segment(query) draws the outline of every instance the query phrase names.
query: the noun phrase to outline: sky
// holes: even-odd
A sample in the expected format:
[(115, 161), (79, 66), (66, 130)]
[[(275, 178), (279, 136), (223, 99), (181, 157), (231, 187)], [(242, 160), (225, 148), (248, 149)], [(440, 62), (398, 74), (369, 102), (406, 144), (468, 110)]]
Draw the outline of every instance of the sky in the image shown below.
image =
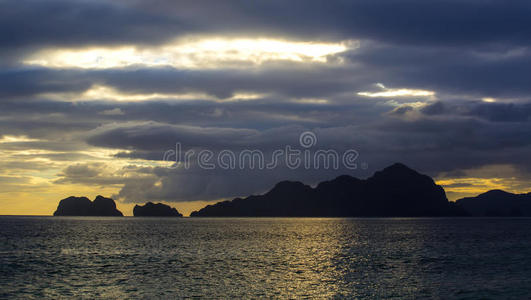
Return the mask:
[[(433, 178), (444, 187), (450, 201), (498, 188), (515, 192), (531, 192), (531, 48), (531, 1), (447, 0), (368, 1), (263, 0), (249, 1), (127, 1), (83, 0), (53, 1), (0, 0), (0, 214), (52, 215), (59, 200), (70, 196), (113, 197), (124, 214), (131, 215), (133, 205), (149, 201), (169, 203), (185, 214), (216, 201), (265, 192), (280, 180), (297, 180), (312, 185), (345, 173), (363, 179), (393, 162), (401, 162)], [(218, 155), (223, 150), (238, 154), (245, 150), (259, 150), (267, 157), (288, 145), (301, 150), (300, 135), (311, 131), (315, 139), (310, 150), (329, 149), (339, 152), (356, 150), (356, 168), (290, 168), (281, 163), (272, 169), (240, 168), (205, 168), (193, 160), (188, 168), (162, 159), (179, 144), (183, 152), (208, 150)]]

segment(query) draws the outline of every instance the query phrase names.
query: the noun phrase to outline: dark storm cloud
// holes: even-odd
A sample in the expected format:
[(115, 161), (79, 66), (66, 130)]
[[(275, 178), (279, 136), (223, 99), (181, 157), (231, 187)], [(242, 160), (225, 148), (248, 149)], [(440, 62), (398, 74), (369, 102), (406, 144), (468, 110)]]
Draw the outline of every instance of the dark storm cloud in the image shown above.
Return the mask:
[[(246, 70), (232, 69), (210, 70), (182, 70), (170, 68), (153, 68), (106, 70), (52, 70), (39, 68), (35, 69), (13, 69), (0, 72), (0, 95), (7, 99), (14, 97), (29, 96), (42, 93), (81, 92), (88, 90), (93, 84), (107, 85), (118, 89), (127, 94), (175, 93), (203, 92), (221, 98), (228, 98), (238, 91), (249, 91), (261, 93), (276, 93), (296, 97), (320, 97), (353, 90), (357, 84), (367, 85), (374, 82), (354, 67), (348, 69), (344, 68), (319, 67), (319, 64), (312, 67), (297, 63), (287, 63), (282, 66), (264, 66), (258, 70), (254, 69)], [(74, 95), (72, 100), (76, 100)]]
[(75, 71), (56, 71), (45, 69), (4, 69), (0, 71), (0, 95), (1, 99), (0, 102), (15, 98), (31, 96), (42, 93), (67, 92), (79, 92), (87, 89), (92, 85), (94, 80), (83, 76), (83, 72)]
[[(278, 9), (279, 4), (286, 5), (284, 1), (267, 1), (249, 2), (245, 7), (245, 12), (258, 15), (258, 19), (264, 23), (288, 25), (312, 28), (342, 28), (337, 30), (345, 35), (370, 39), (402, 43), (451, 45), (460, 44), (468, 45), (486, 42), (503, 42), (527, 45), (531, 37), (529, 16), (531, 12), (531, 4), (527, 1), (513, 1), (509, 2), (468, 0), (464, 1), (421, 1), (417, 0), (397, 1), (341, 1), (336, 5), (330, 6), (322, 1), (300, 1), (289, 1), (286, 9)], [(298, 8), (301, 13), (297, 14), (300, 18), (293, 18), (292, 12)]]
[(422, 108), (421, 112), (428, 115), (456, 115), (476, 117), (495, 122), (525, 122), (529, 123), (531, 120), (531, 103), (489, 103), (468, 101), (459, 103), (451, 102), (446, 103), (441, 101), (437, 101)]
[(503, 103), (496, 103), (491, 105), (487, 105), (483, 104), (472, 107), (468, 115), (473, 115), (487, 119), (492, 121), (501, 122), (525, 122), (529, 123), (531, 120), (531, 104), (527, 103), (525, 104)]
[[(318, 136), (320, 148), (347, 149), (352, 146), (365, 147), (365, 153), (375, 152), (406, 155), (410, 153), (412, 158), (419, 153), (428, 153), (432, 158), (445, 152), (457, 152), (462, 151), (467, 153), (505, 151), (512, 149), (523, 149), (531, 146), (531, 128), (528, 121), (501, 122), (477, 119), (475, 115), (469, 116), (448, 115), (444, 117), (422, 118), (415, 120), (404, 120), (382, 117), (379, 123), (371, 124), (361, 124), (348, 126), (312, 128)], [(185, 147), (207, 148), (213, 150), (227, 149), (236, 151), (246, 147), (268, 151), (277, 148), (298, 143), (298, 135), (305, 130), (312, 129), (300, 126), (279, 127), (260, 131), (247, 129), (190, 127), (157, 123), (133, 123), (104, 126), (94, 131), (88, 142), (95, 146), (158, 152), (160, 157), (165, 150), (171, 149), (177, 141)], [(430, 164), (436, 169), (437, 163), (433, 162)], [(446, 163), (442, 161), (438, 167), (443, 167)]]
[[(495, 164), (508, 164), (522, 171), (522, 179), (531, 177), (530, 75), (531, 67), (531, 3), (527, 1), (422, 1), (418, 0), (394, 1), (214, 1), (192, 1), (8, 1), (0, 2), (0, 64), (5, 66), (0, 72), (0, 136), (24, 136), (37, 141), (0, 142), (0, 152), (9, 153), (11, 161), (0, 161), (0, 166), (15, 169), (44, 169), (55, 163), (73, 162), (58, 174), (57, 184), (124, 185), (118, 195), (123, 201), (163, 200), (167, 201), (210, 200), (263, 192), (280, 180), (300, 180), (310, 184), (346, 173), (363, 177), (393, 162), (400, 161), (431, 175), (458, 174), (459, 170)], [(246, 62), (233, 68), (187, 69), (140, 66), (111, 69), (54, 69), (20, 66), (20, 59), (44, 47), (112, 46), (125, 44), (154, 46), (185, 35), (202, 35), (236, 37), (265, 37), (304, 41), (329, 41), (360, 40), (360, 47), (330, 56), (327, 63), (278, 61), (255, 65)], [(271, 171), (203, 169), (173, 170), (157, 167), (128, 166), (112, 174), (114, 159), (124, 162), (130, 159), (158, 160), (179, 141), (185, 148), (239, 151), (244, 148), (259, 149), (267, 153), (287, 145), (298, 145), (299, 134), (308, 129), (317, 134), (319, 149), (356, 149), (360, 154), (359, 162), (368, 162), (368, 170), (290, 170), (284, 167)], [(136, 103), (115, 101), (105, 98), (79, 102), (81, 94), (96, 85), (109, 86), (126, 95), (151, 94), (203, 93), (219, 99), (154, 100)], [(376, 83), (382, 83), (389, 89), (416, 89), (434, 91), (435, 97), (406, 97), (368, 98), (356, 94), (365, 91), (380, 91)], [(118, 153), (106, 163), (91, 161), (95, 158), (82, 152), (95, 147), (115, 149)], [(227, 98), (241, 92), (265, 94), (254, 100), (229, 102)], [(304, 98), (328, 100), (323, 104), (296, 103)], [(499, 98), (496, 103), (480, 102), (483, 97)], [(27, 150), (45, 150), (38, 154), (23, 154)], [(31, 165), (31, 158), (46, 158), (39, 162)]]
[(13, 47), (43, 45), (73, 45), (159, 42), (183, 33), (194, 32), (206, 33), (241, 32), (287, 35), (306, 38), (318, 36), (322, 39), (355, 37), (401, 43), (452, 45), (486, 43), (498, 43), (528, 45), (531, 36), (529, 16), (531, 12), (531, 6), (528, 1), (481, 1), (477, 0), (457, 1), (423, 1), (417, 0), (399, 1), (337, 1), (332, 4), (322, 1), (203, 1), (199, 3), (192, 1), (114, 2), (92, 1), (3, 1), (0, 5), (0, 44)]
[[(529, 15), (531, 11), (531, 4), (527, 1), (483, 1), (477, 0), (455, 1), (424, 1), (418, 0), (396, 1), (336, 1), (332, 3), (320, 0), (272, 1), (268, 0), (252, 1), (204, 1), (200, 2), (184, 1), (179, 2), (162, 0), (148, 3), (140, 2), (139, 6), (150, 11), (170, 15), (178, 15), (185, 19), (213, 25), (204, 27), (211, 32), (223, 32), (231, 34), (238, 32), (259, 33), (303, 38), (334, 39), (359, 38), (385, 41), (404, 44), (441, 45), (476, 45), (480, 43), (502, 43), (514, 45), (528, 45), (531, 36)], [(205, 6), (216, 8), (211, 10), (204, 10)]]
[(111, 124), (95, 130), (95, 134), (88, 139), (88, 143), (97, 146), (131, 149), (150, 150), (172, 147), (179, 141), (184, 141), (191, 147), (218, 147), (226, 141), (237, 141), (245, 146), (245, 141), (249, 139), (253, 140), (258, 133), (257, 131), (246, 129), (224, 128), (210, 127), (210, 128), (163, 124), (152, 122), (146, 123), (134, 124)]
[(373, 44), (369, 43), (365, 46), (346, 54), (352, 63), (362, 64), (364, 69), (371, 70), (372, 76), (389, 86), (405, 86), (421, 88), (449, 94), (463, 94), (488, 97), (504, 97), (515, 98), (524, 97), (528, 99), (528, 95), (531, 91), (531, 87), (528, 75), (531, 68), (531, 54), (528, 48), (518, 48), (500, 49), (496, 47), (479, 47), (473, 50), (439, 47), (421, 47)]
[(95, 177), (100, 174), (101, 170), (104, 166), (101, 164), (96, 163), (94, 164), (77, 164), (69, 166), (65, 169), (63, 174), (62, 175), (66, 177), (70, 177), (74, 178), (79, 177), (83, 178), (90, 177)]
[(410, 106), (406, 105), (403, 105), (396, 108), (390, 112), (389, 113), (389, 114), (394, 115), (403, 115), (414, 110), (414, 108)]
[(73, 46), (115, 44), (149, 44), (160, 43), (176, 37), (191, 34), (280, 36), (297, 39), (326, 40), (361, 39), (382, 41), (386, 43), (408, 45), (464, 46), (475, 48), (482, 45), (494, 45), (507, 48), (529, 45), (531, 37), (530, 21), (531, 5), (528, 1), (481, 1), (477, 0), (457, 1), (422, 1), (418, 0), (396, 1), (338, 1), (331, 3), (316, 0), (308, 1), (203, 1), (199, 3), (192, 1), (117, 1), (113, 2), (97, 1), (23, 1), (3, 1), (0, 5), (0, 44), (5, 53), (4, 60), (20, 58), (20, 55), (44, 46)]
[[(317, 136), (319, 149), (357, 149), (360, 153), (360, 162), (369, 162), (369, 170), (289, 170), (285, 168), (259, 172), (248, 170), (233, 171), (192, 169), (179, 172), (161, 168), (144, 170), (148, 177), (136, 176), (137, 170), (131, 170), (133, 177), (116, 177), (105, 174), (86, 178), (73, 176), (71, 172), (65, 172), (57, 183), (114, 184), (125, 184), (119, 196), (126, 201), (141, 201), (145, 199), (156, 199), (168, 201), (209, 200), (248, 194), (267, 190), (277, 181), (286, 179), (301, 180), (309, 184), (345, 173), (363, 177), (384, 166), (395, 161), (402, 161), (431, 175), (463, 168), (473, 168), (494, 163), (503, 163), (517, 165), (523, 169), (531, 167), (528, 159), (531, 137), (529, 121), (522, 117), (515, 118), (513, 122), (500, 122), (512, 115), (525, 115), (528, 110), (527, 105), (454, 101), (441, 104), (437, 102), (422, 109), (419, 119), (408, 120), (394, 114), (388, 116), (387, 112), (393, 111), (393, 107), (374, 101), (357, 102), (355, 106), (341, 105), (325, 105), (320, 108), (293, 105), (293, 109), (300, 108), (299, 117), (311, 116), (324, 119), (318, 126), (311, 127), (302, 122), (292, 121), (288, 127), (263, 119), (265, 127), (257, 129), (252, 119), (225, 121), (201, 114), (214, 108), (232, 111), (232, 119), (260, 110), (266, 110), (264, 117), (272, 118), (277, 113), (284, 113), (289, 106), (281, 103), (256, 103), (251, 101), (238, 103), (193, 102), (185, 104), (153, 103), (120, 104), (92, 103), (76, 105), (65, 103), (53, 107), (66, 112), (65, 116), (73, 122), (89, 123), (92, 131), (80, 130), (78, 138), (85, 138), (90, 146), (129, 150), (133, 152), (118, 154), (119, 158), (140, 158), (161, 161), (164, 151), (174, 149), (175, 142), (181, 142), (184, 149), (193, 147), (209, 149), (215, 151), (226, 149), (236, 151), (246, 148), (264, 150), (268, 155), (271, 150), (289, 145), (298, 146), (298, 135), (305, 130), (313, 130)], [(125, 114), (117, 116), (121, 120), (97, 113), (117, 106), (121, 108)], [(349, 114), (355, 114), (361, 111), (372, 112), (362, 118), (352, 118)], [(23, 116), (22, 104), (18, 104), (18, 113)], [(433, 110), (428, 114), (429, 108), (439, 106), (443, 108)], [(493, 117), (505, 111), (507, 115)], [(34, 148), (44, 147), (29, 143)], [(328, 114), (334, 114), (336, 118), (329, 118)], [(29, 107), (25, 113), (33, 113)], [(146, 118), (160, 121), (145, 121)], [(168, 119), (177, 124), (167, 123)]]
[(76, 46), (94, 44), (117, 44), (135, 42), (139, 43), (158, 42), (191, 28), (174, 17), (169, 17), (159, 14), (155, 15), (143, 10), (133, 9), (117, 2), (91, 1), (46, 1), (22, 0), (20, 1), (1, 1), (0, 6), (0, 44), (4, 47), (33, 47), (37, 45), (57, 46), (64, 45)]
[[(162, 137), (155, 139), (156, 135), (151, 136), (151, 140), (174, 140), (173, 128), (191, 128), (216, 127), (252, 130), (261, 130), (281, 127), (287, 124), (312, 128), (326, 125), (359, 123), (371, 121), (375, 115), (389, 111), (389, 107), (385, 105), (374, 105), (380, 101), (367, 101), (363, 99), (353, 99), (347, 104), (322, 104), (314, 105), (286, 102), (286, 98), (273, 98), (269, 99), (235, 102), (196, 101), (176, 102), (167, 101), (163, 102), (151, 101), (137, 103), (117, 102), (102, 102), (98, 101), (74, 103), (38, 100), (28, 101), (0, 101), (0, 128), (3, 135), (23, 135), (33, 138), (45, 140), (50, 139), (54, 140), (69, 137), (74, 145), (84, 138), (90, 131), (105, 124), (104, 128), (118, 131), (135, 125), (141, 134), (137, 138), (150, 136), (149, 130), (153, 129), (160, 130)], [(20, 144), (20, 146), (39, 146), (37, 142)], [(121, 114), (107, 114), (103, 112), (120, 110)], [(141, 147), (142, 141), (138, 141), (133, 144)], [(56, 143), (57, 148), (63, 144)], [(169, 128), (167, 132), (162, 128)], [(121, 138), (116, 139), (117, 144)]]
[(97, 186), (120, 185), (128, 183), (143, 184), (155, 184), (156, 176), (142, 176), (143, 171), (137, 167), (131, 166), (127, 169), (125, 168), (109, 171), (109, 166), (104, 163), (98, 162), (94, 162), (92, 163), (77, 163), (64, 168), (58, 175), (58, 179), (53, 182), (56, 184), (81, 184), (93, 186)]
[[(119, 195), (128, 201), (139, 201), (143, 199), (157, 199), (169, 201), (202, 200), (210, 200), (265, 191), (277, 181), (286, 179), (299, 180), (310, 184), (345, 173), (361, 177), (366, 177), (376, 170), (395, 161), (402, 161), (433, 176), (457, 169), (475, 168), (494, 163), (515, 165), (523, 171), (531, 165), (527, 159), (528, 154), (531, 149), (531, 128), (521, 123), (516, 124), (498, 123), (468, 119), (424, 119), (413, 122), (389, 119), (378, 126), (351, 126), (314, 129), (318, 139), (317, 149), (356, 149), (360, 154), (359, 163), (365, 162), (369, 165), (368, 169), (347, 170), (343, 168), (336, 170), (309, 170), (301, 169), (291, 170), (281, 166), (273, 171), (244, 169), (240, 170), (205, 170), (193, 165), (191, 169), (172, 170), (161, 168), (152, 168), (152, 173), (158, 180), (150, 179), (151, 184), (144, 182), (140, 190), (136, 182), (126, 182)], [(256, 133), (255, 145), (249, 140), (248, 148), (264, 150), (267, 159), (271, 150), (264, 145), (276, 145), (280, 149), (286, 146), (284, 136), (293, 136), (295, 140), (289, 144), (296, 146), (297, 142), (296, 136), (305, 128), (282, 128), (283, 136), (273, 135), (267, 137), (265, 132)], [(204, 142), (214, 152), (226, 149), (238, 152), (241, 148), (240, 144), (213, 135), (212, 139)], [(138, 127), (131, 131), (123, 130), (113, 138), (122, 140), (123, 148), (130, 148), (132, 135), (140, 141), (151, 137), (138, 135)], [(153, 159), (160, 160), (164, 151), (169, 149), (158, 150), (141, 150), (142, 155), (151, 155)], [(180, 140), (183, 144), (196, 142), (199, 140), (191, 135)], [(237, 141), (244, 141), (245, 137), (240, 138), (236, 135), (231, 138)], [(147, 142), (143, 141), (142, 147), (146, 149)], [(116, 147), (116, 142), (109, 146)]]
[[(180, 143), (185, 149), (196, 148), (215, 151), (226, 150), (240, 151), (244, 149), (256, 149), (268, 152), (275, 149), (282, 148), (287, 145), (299, 145), (299, 135), (308, 128), (295, 124), (287, 126), (270, 128), (260, 130), (245, 128), (209, 127), (187, 126), (149, 122), (133, 123), (108, 124), (92, 131), (87, 140), (90, 145), (118, 149), (127, 149), (143, 151), (155, 151), (160, 153), (169, 149), (174, 149), (176, 143)], [(340, 137), (331, 133), (321, 137), (325, 142), (324, 147), (328, 141), (334, 142)]]
[[(304, 171), (300, 170), (280, 169), (275, 172), (244, 170), (235, 170), (229, 171), (196, 169), (192, 170), (168, 170), (160, 168), (156, 168), (151, 171), (158, 177), (140, 182), (132, 180), (126, 183), (117, 196), (128, 202), (141, 202), (143, 198), (163, 201), (176, 201), (213, 200), (229, 198), (245, 195), (262, 193), (270, 189), (278, 182), (284, 180), (293, 180), (314, 183), (336, 176), (340, 171), (314, 170)], [(359, 171), (355, 174), (366, 176), (367, 171)]]
[(149, 70), (144, 69), (131, 72), (125, 71), (117, 71), (101, 72), (98, 77), (106, 83), (125, 91), (136, 92), (144, 92), (154, 91), (170, 93), (192, 91), (201, 91), (222, 98), (230, 97), (238, 90), (258, 92), (274, 92), (290, 96), (301, 97), (309, 96), (318, 97), (340, 92), (351, 91), (353, 82), (360, 81), (370, 83), (363, 74), (356, 72), (354, 67), (348, 69), (340, 68), (321, 67), (317, 64), (313, 66), (302, 64), (285, 62), (282, 66), (274, 65), (270, 67), (266, 64), (259, 69), (245, 69), (197, 70), (153, 69)]

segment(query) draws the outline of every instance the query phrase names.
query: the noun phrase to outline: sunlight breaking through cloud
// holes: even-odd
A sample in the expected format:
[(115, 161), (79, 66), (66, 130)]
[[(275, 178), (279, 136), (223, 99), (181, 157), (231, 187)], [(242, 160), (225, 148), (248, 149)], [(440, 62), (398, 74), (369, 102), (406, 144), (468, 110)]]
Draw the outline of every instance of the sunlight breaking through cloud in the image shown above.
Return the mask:
[(224, 66), (237, 67), (252, 65), (259, 65), (268, 61), (285, 61), (323, 63), (327, 63), (327, 56), (339, 53), (359, 46), (357, 42), (351, 41), (336, 43), (298, 42), (265, 38), (252, 39), (248, 38), (204, 38), (202, 39), (180, 39), (168, 44), (151, 47), (142, 47), (131, 45), (119, 47), (63, 48), (43, 49), (31, 55), (21, 62), (27, 65), (35, 65), (50, 68), (74, 68), (97, 69), (122, 68), (132, 66), (146, 66), (150, 67), (167, 66), (178, 68), (215, 68)]
[[(218, 102), (239, 101), (256, 100), (267, 96), (267, 93), (238, 92), (229, 97), (223, 98), (216, 97), (205, 93), (192, 92), (186, 93), (127, 93), (109, 86), (103, 85), (93, 85), (90, 89), (78, 94), (74, 93), (48, 93), (43, 95), (47, 97), (59, 101), (64, 101), (68, 102), (73, 101), (105, 101), (128, 102), (140, 102), (153, 100), (176, 101), (204, 100)], [(118, 111), (109, 112), (103, 113), (107, 115), (111, 114), (122, 114)]]
[(371, 92), (365, 91), (367, 92), (358, 92), (357, 94), (361, 96), (369, 97), (373, 98), (380, 97), (409, 97), (413, 96), (426, 97), (430, 97), (435, 95), (434, 91), (415, 89), (408, 89), (404, 88), (398, 89), (394, 89), (386, 88), (383, 84), (379, 83), (375, 85), (382, 91)]
[(5, 136), (0, 136), (0, 143), (17, 143), (30, 142), (34, 142), (41, 141), (38, 139), (29, 138), (26, 136), (19, 136), (7, 135), (3, 135)]

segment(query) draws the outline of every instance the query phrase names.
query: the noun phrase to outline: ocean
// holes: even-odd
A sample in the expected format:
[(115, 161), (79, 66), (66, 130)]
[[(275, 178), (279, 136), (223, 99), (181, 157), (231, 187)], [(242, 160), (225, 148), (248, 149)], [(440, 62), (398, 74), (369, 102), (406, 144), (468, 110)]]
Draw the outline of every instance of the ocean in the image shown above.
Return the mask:
[(258, 298), (303, 298), (416, 299), (420, 298), (459, 299), (516, 299), (529, 298), (531, 294), (531, 218), (525, 218), (295, 218), (196, 218), (24, 217), (6, 216), (0, 218), (0, 298), (90, 298)]

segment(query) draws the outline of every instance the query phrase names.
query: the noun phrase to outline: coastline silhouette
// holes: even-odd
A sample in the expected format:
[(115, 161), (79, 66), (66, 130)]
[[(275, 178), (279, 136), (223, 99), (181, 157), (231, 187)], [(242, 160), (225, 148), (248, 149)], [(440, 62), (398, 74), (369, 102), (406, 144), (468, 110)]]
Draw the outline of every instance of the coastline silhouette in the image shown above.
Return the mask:
[[(297, 181), (283, 181), (278, 183), (269, 191), (262, 195), (252, 195), (245, 198), (238, 198), (209, 205), (191, 213), (190, 217), (431, 217), (454, 216), (497, 216), (501, 217), (520, 216), (531, 216), (531, 193), (523, 194), (514, 194), (499, 190), (493, 190), (474, 197), (466, 197), (453, 202), (448, 201), (443, 187), (437, 185), (431, 177), (422, 174), (400, 163), (396, 163), (365, 179), (360, 179), (347, 175), (342, 175), (332, 180), (321, 182), (314, 188)], [(54, 216), (122, 216), (113, 199), (98, 196), (92, 201), (85, 197), (76, 197), (72, 196), (60, 201)], [(143, 205), (135, 205), (133, 215), (137, 217), (157, 216), (182, 217), (178, 210), (165, 204), (148, 202)]]
[(531, 193), (521, 194), (515, 194), (500, 190), (492, 190), (474, 197), (468, 197), (457, 200), (455, 204), (461, 207), (473, 216), (512, 217), (527, 216), (531, 216)]

